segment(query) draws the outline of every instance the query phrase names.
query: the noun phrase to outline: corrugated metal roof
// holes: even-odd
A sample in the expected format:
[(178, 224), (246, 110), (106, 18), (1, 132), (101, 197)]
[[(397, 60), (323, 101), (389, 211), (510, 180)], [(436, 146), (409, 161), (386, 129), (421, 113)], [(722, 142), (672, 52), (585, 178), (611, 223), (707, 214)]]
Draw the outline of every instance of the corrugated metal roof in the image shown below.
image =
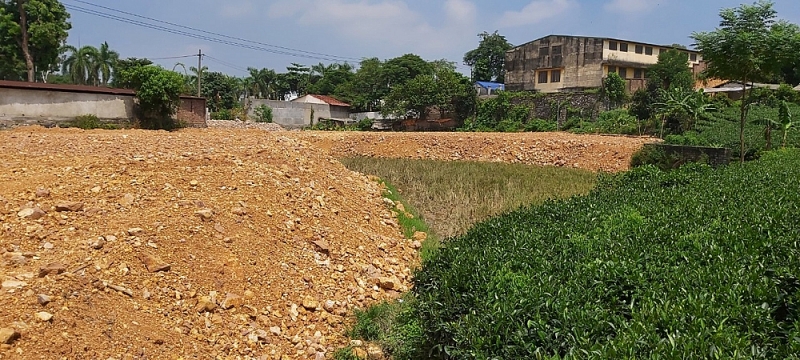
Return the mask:
[(341, 101), (333, 97), (325, 95), (309, 94), (306, 96), (310, 96), (318, 99), (324, 102), (329, 105), (333, 106), (350, 107), (351, 105)]

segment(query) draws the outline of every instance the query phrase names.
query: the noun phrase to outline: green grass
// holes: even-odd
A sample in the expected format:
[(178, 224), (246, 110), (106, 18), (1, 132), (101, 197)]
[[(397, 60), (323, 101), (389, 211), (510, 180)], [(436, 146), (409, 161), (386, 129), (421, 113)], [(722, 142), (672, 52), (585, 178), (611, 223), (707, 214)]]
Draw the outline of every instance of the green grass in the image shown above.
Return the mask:
[(400, 211), (395, 206), (395, 209), (398, 214), (398, 222), (402, 229), (406, 238), (411, 239), (416, 232), (423, 232), (427, 234), (427, 239), (422, 243), (422, 247), (420, 251), (420, 255), (422, 259), (430, 258), (433, 254), (440, 246), (440, 240), (436, 234), (432, 232), (430, 228), (420, 215), (416, 208), (412, 205), (400, 195), (400, 191), (393, 185), (382, 179), (382, 182), (386, 188), (385, 197), (390, 199), (396, 204), (402, 204), (406, 212)]
[(499, 163), (368, 158), (342, 158), (342, 163), (352, 170), (379, 177), (389, 183), (393, 196), (398, 196), (414, 206), (405, 206), (415, 210), (415, 219), (400, 219), (401, 224), (405, 223), (408, 227), (422, 229), (428, 226), (435, 237), (443, 239), (464, 233), (474, 224), (490, 217), (528, 205), (541, 203), (549, 199), (558, 199), (588, 193), (595, 185), (597, 175), (586, 170)]

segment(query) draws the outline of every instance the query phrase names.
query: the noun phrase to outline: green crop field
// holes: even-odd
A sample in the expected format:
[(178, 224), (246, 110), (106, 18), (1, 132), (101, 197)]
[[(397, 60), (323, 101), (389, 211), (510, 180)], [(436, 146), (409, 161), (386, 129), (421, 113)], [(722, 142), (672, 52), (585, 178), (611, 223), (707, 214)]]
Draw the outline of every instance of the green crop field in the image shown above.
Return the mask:
[(646, 167), (603, 181), (591, 195), (524, 208), (479, 224), (464, 235), (450, 240), (417, 274), (414, 291), (417, 320), (424, 331), (417, 355), (433, 353), (432, 358), (518, 359), (609, 358), (667, 359), (724, 358), (797, 358), (800, 353), (800, 197), (800, 150), (767, 153), (761, 160), (717, 170), (695, 164), (669, 173)]

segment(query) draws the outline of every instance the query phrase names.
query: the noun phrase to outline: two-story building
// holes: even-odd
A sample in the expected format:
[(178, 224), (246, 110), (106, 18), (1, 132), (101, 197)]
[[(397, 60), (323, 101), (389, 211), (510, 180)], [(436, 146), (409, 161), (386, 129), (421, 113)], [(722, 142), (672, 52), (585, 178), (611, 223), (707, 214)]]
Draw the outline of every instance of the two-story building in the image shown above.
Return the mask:
[[(601, 87), (603, 79), (610, 73), (618, 73), (627, 83), (629, 92), (644, 86), (647, 68), (658, 62), (659, 54), (675, 47), (658, 45), (619, 39), (575, 36), (550, 35), (513, 48), (506, 53), (505, 68), (505, 81), (506, 89), (512, 91), (528, 91), (549, 92), (570, 91)], [(676, 49), (687, 53), (689, 59), (688, 66), (692, 68), (700, 65), (702, 58), (700, 52), (684, 49)]]

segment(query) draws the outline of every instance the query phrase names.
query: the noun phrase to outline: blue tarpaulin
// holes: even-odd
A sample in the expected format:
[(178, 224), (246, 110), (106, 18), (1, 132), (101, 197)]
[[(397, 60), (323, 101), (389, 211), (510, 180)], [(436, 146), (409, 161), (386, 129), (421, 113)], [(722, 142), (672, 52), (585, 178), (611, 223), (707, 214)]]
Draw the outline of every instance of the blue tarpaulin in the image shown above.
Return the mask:
[(493, 92), (499, 90), (505, 90), (505, 85), (501, 83), (491, 82), (482, 81), (478, 81), (477, 80), (476, 85), (491, 91)]

